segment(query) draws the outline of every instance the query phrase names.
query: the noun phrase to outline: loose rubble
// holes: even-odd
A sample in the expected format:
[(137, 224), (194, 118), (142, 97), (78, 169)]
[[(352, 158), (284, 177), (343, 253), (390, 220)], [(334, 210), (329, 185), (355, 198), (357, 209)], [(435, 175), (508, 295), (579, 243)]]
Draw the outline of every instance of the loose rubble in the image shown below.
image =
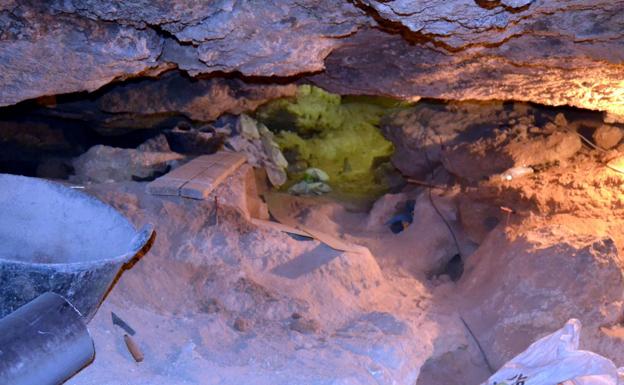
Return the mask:
[(227, 139), (227, 144), (236, 151), (247, 155), (249, 163), (255, 166), (264, 168), (270, 181), (273, 185), (278, 187), (286, 183), (287, 177), (286, 170), (288, 163), (284, 157), (279, 147), (275, 142), (273, 134), (268, 129), (265, 125), (242, 113), (236, 126), (238, 135), (235, 135)]

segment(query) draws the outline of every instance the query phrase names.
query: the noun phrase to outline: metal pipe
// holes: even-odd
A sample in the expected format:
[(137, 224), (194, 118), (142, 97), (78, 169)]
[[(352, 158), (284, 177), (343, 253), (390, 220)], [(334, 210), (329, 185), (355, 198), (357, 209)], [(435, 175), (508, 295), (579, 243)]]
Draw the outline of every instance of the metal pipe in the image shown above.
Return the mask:
[(61, 384), (93, 360), (95, 352), (94, 345), (81, 315), (69, 302), (62, 297), (50, 291), (41, 295), (0, 320), (0, 384), (23, 385), (56, 385)]

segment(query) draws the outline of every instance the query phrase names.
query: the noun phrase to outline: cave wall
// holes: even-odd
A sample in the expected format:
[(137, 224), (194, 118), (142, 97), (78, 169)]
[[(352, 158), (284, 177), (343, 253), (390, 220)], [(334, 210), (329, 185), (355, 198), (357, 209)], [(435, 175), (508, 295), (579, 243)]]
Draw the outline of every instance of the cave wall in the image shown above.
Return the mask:
[(7, 0), (0, 3), (0, 106), (47, 95), (95, 90), (112, 81), (139, 76), (151, 76), (176, 67), (194, 76), (219, 73), (238, 73), (254, 81), (268, 76), (310, 81), (336, 92), (388, 95), (413, 100), (423, 97), (458, 99), (515, 99), (554, 105), (569, 105), (609, 112), (608, 119), (621, 121), (624, 110), (624, 1), (591, 0), (438, 0), (425, 2), (357, 0), (336, 2), (331, 0), (203, 1), (151, 1), (54, 0), (46, 2)]

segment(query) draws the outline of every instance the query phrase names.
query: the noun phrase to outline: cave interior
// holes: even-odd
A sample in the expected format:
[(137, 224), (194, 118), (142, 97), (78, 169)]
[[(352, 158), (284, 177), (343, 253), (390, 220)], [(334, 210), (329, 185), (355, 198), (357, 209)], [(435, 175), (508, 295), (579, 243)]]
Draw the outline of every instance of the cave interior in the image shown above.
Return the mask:
[[(92, 313), (82, 315), (94, 344), (95, 358), (67, 374), (62, 380), (71, 385), (311, 384), (354, 385), (525, 384), (622, 384), (624, 356), (624, 240), (624, 2), (600, 0), (438, 0), (423, 3), (403, 0), (297, 0), (184, 2), (75, 0), (40, 2), (10, 0), (0, 5), (0, 176), (24, 176), (16, 181), (48, 181), (111, 206), (135, 227), (124, 232), (105, 227), (99, 216), (63, 223), (83, 206), (57, 208), (52, 193), (42, 206), (8, 209), (18, 199), (37, 193), (6, 182), (0, 190), (0, 315), (20, 281), (14, 262), (51, 269), (44, 282), (94, 255), (120, 255), (116, 241), (136, 231), (149, 236), (104, 286)], [(562, 366), (559, 379), (538, 381), (554, 364), (545, 358), (529, 367), (505, 365), (535, 341), (564, 327), (570, 319), (582, 326), (577, 348), (603, 357), (609, 370), (583, 372), (579, 363)], [(37, 230), (18, 236), (13, 224), (37, 214), (36, 209), (47, 211)], [(59, 231), (76, 236), (47, 236), (43, 252), (25, 252), (36, 235)], [(501, 383), (495, 373), (514, 367), (519, 373)], [(37, 287), (23, 296), (29, 300), (47, 290)], [(71, 281), (96, 280), (84, 274)], [(0, 380), (9, 372), (0, 363)]]

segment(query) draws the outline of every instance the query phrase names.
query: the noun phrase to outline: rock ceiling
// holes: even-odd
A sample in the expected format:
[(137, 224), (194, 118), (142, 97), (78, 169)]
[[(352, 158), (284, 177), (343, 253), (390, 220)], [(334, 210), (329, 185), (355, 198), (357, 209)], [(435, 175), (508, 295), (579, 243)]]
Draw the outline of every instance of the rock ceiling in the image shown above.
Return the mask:
[(369, 0), (338, 1), (334, 0), (216, 0), (212, 1), (148, 0), (124, 1), (85, 0), (51, 0), (44, 3), (33, 0), (0, 0), (0, 105), (11, 105), (23, 100), (54, 94), (95, 90), (113, 81), (134, 77), (154, 75), (176, 67), (194, 76), (229, 73), (242, 74), (249, 82), (273, 79), (310, 81), (336, 92), (390, 95), (413, 100), (422, 97), (453, 99), (514, 99), (553, 105), (569, 105), (609, 112), (608, 119), (621, 120), (624, 115), (624, 0), (434, 0), (430, 1), (394, 0), (379, 1)]

